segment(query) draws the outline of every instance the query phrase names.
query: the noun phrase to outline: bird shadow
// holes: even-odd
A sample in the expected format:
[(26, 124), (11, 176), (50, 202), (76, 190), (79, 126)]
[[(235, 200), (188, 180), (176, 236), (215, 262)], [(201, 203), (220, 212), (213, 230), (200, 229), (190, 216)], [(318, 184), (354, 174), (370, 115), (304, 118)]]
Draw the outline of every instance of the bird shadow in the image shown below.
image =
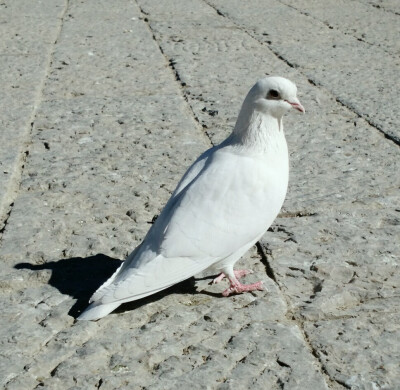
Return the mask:
[[(15, 265), (15, 269), (26, 269), (35, 271), (46, 270), (51, 270), (51, 276), (48, 283), (59, 290), (63, 294), (68, 295), (77, 300), (71, 308), (68, 314), (76, 319), (86, 307), (91, 296), (116, 270), (122, 264), (121, 260), (110, 257), (103, 254), (98, 254), (84, 258), (77, 257), (52, 261), (42, 264), (20, 263)], [(151, 302), (157, 301), (170, 294), (204, 294), (220, 298), (220, 294), (205, 291), (197, 292), (195, 286), (196, 278), (192, 277), (186, 280), (145, 298), (127, 303), (121, 305), (115, 312), (120, 313), (136, 309)], [(208, 279), (208, 277), (196, 279), (198, 280)]]

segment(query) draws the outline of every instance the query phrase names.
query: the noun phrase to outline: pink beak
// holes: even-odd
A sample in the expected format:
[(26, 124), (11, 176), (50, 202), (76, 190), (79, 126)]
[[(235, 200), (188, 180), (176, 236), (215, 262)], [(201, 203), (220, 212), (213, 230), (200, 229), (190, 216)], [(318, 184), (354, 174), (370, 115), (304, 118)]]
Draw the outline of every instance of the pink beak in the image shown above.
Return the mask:
[(303, 113), (305, 113), (305, 109), (304, 108), (301, 104), (297, 99), (294, 99), (291, 101), (286, 100), (286, 102), (290, 104), (293, 108)]

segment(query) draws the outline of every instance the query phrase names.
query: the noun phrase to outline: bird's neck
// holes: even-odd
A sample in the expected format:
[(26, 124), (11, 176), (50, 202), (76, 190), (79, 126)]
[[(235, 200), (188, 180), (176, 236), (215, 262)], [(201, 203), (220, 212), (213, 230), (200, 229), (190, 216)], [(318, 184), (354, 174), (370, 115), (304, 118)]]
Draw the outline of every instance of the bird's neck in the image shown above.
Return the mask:
[(265, 152), (278, 148), (284, 138), (282, 119), (278, 119), (270, 115), (265, 114), (255, 111), (253, 111), (247, 115), (240, 115), (233, 131), (230, 137), (230, 143), (246, 148), (252, 149), (256, 151)]

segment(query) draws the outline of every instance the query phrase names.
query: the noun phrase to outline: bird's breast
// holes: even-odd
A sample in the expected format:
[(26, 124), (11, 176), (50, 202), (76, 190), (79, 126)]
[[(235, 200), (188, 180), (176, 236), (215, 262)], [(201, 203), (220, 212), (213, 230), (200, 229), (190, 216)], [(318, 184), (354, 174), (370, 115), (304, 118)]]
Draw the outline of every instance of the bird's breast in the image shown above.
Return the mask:
[[(228, 171), (224, 179), (225, 183), (226, 193), (233, 195), (230, 197), (225, 197), (224, 207), (231, 210), (231, 215), (235, 215), (238, 211), (248, 215), (236, 216), (244, 219), (261, 220), (265, 218), (266, 224), (270, 224), (279, 212), (285, 198), (288, 185), (289, 168), (286, 141), (280, 145), (267, 153), (235, 153), (231, 156), (222, 156), (228, 161), (230, 159), (236, 162), (230, 164), (235, 168)], [(219, 164), (222, 166), (226, 164)]]

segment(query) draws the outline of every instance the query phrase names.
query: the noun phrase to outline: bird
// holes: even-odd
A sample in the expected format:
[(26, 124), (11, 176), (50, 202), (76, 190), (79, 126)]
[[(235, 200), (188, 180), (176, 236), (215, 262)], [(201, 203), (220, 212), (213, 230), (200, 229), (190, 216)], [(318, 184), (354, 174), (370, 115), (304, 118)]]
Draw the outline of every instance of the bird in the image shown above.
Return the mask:
[(251, 284), (242, 284), (239, 279), (252, 271), (233, 269), (234, 264), (262, 237), (277, 216), (285, 199), (288, 185), (289, 167), (288, 149), (283, 129), (282, 117), (290, 108), (305, 113), (304, 108), (297, 97), (297, 86), (284, 77), (270, 76), (258, 80), (245, 97), (235, 125), (230, 135), (219, 144), (205, 151), (186, 171), (164, 208), (142, 241), (108, 280), (94, 293), (89, 301), (90, 305), (79, 315), (78, 320), (97, 320), (109, 314), (123, 303), (140, 299), (160, 291), (206, 270), (216, 271), (221, 274), (213, 280), (216, 284), (226, 277), (230, 286), (221, 293), (225, 296), (244, 292), (264, 289), (261, 281)]

